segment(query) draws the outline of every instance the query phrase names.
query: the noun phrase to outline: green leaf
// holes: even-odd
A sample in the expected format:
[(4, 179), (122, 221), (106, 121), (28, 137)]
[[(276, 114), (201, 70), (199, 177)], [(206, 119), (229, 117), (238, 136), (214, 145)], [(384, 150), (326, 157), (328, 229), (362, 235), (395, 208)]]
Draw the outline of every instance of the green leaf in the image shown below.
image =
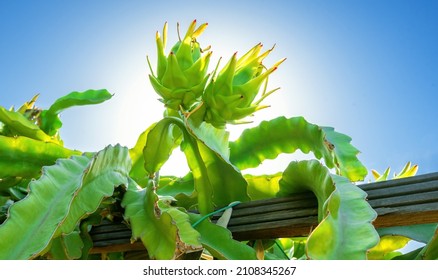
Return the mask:
[(140, 238), (148, 251), (149, 257), (160, 259), (177, 259), (179, 255), (200, 249), (199, 237), (199, 233), (190, 226), (188, 215), (176, 208), (166, 207), (159, 208), (158, 197), (154, 191), (153, 181), (150, 181), (146, 188), (140, 188), (135, 182), (131, 180), (127, 191), (123, 198), (122, 205), (125, 209), (125, 219), (129, 221), (132, 231), (132, 237), (135, 239)]
[(176, 246), (180, 254), (189, 252), (194, 251), (199, 251), (201, 248), (200, 240), (200, 236), (198, 232), (194, 230), (190, 222), (190, 220), (187, 214), (183, 208), (179, 208), (173, 207), (168, 204), (162, 200), (158, 200), (158, 204), (161, 211), (170, 215), (178, 230), (179, 239), (185, 244), (186, 244), (184, 249), (180, 243)]
[(288, 238), (280, 238), (282, 239), (270, 240), (262, 240), (266, 243), (265, 241), (270, 241), (274, 243), (268, 247), (264, 246), (267, 250), (265, 250), (265, 260), (290, 260), (289, 253), (291, 250), (292, 245), (292, 241)]
[[(74, 156), (68, 159), (58, 159), (55, 165), (43, 168), (43, 174), (39, 180), (33, 181), (29, 184), (30, 191), (27, 197), (13, 204), (9, 210), (9, 217), (0, 227), (0, 259), (26, 259), (35, 257), (47, 247), (52, 238), (59, 236), (58, 228), (62, 227), (62, 232), (68, 234), (67, 230), (73, 223), (86, 216), (88, 212), (97, 208), (108, 187), (123, 184), (127, 179), (122, 176), (128, 172), (124, 168), (124, 162), (120, 163), (118, 155), (124, 151), (120, 146), (113, 147), (109, 146), (91, 159), (86, 156)], [(126, 148), (124, 154), (128, 155)], [(84, 197), (85, 193), (89, 197)]]
[(26, 259), (34, 257), (46, 247), (53, 236), (58, 226), (68, 213), (70, 203), (79, 184), (80, 178), (88, 164), (90, 160), (84, 156), (80, 157), (75, 156), (70, 159), (64, 159), (58, 160), (56, 165), (44, 168), (44, 175), (37, 181), (30, 182), (30, 194), (24, 199), (11, 206), (8, 219), (0, 226), (0, 259)]
[(284, 117), (280, 117), (272, 120), (261, 122), (259, 126), (245, 130), (236, 141), (230, 143), (230, 161), (237, 167), (242, 170), (256, 167), (262, 163), (265, 159), (274, 159), (279, 155), (283, 153), (293, 153), (298, 149), (305, 153), (313, 152), (317, 158), (324, 158), (326, 163), (330, 168), (334, 167), (334, 160), (330, 150), (324, 140), (324, 134), (320, 127), (316, 125), (308, 123), (303, 117), (297, 117), (288, 119)]
[(82, 249), (84, 245), (84, 244), (81, 238), (80, 233), (79, 231), (74, 231), (70, 233), (62, 236), (65, 249), (66, 252), (69, 259), (77, 259), (81, 258), (82, 253)]
[(331, 127), (321, 127), (324, 131), (326, 140), (333, 146), (333, 150), (335, 157), (335, 162), (336, 166), (339, 170), (339, 174), (346, 177), (352, 181), (360, 181), (364, 179), (367, 174), (367, 170), (365, 166), (358, 160), (357, 155), (361, 152), (349, 143), (353, 140), (348, 136), (344, 134), (337, 132)]
[(51, 106), (48, 111), (53, 114), (59, 114), (64, 110), (71, 107), (76, 106), (89, 105), (94, 104), (98, 104), (110, 99), (113, 95), (109, 93), (106, 89), (101, 89), (99, 90), (88, 90), (83, 92), (79, 92), (75, 91), (68, 94), (56, 100)]
[(144, 162), (144, 167), (147, 172), (152, 175), (159, 171), (163, 165), (169, 158), (172, 152), (181, 142), (181, 134), (180, 130), (175, 130), (174, 124), (172, 124), (166, 121), (160, 121), (152, 128), (150, 130), (147, 136), (146, 144), (143, 150)]
[(438, 226), (437, 226), (433, 236), (429, 241), (425, 247), (421, 250), (417, 257), (417, 259), (430, 260), (438, 260)]
[(5, 191), (7, 193), (9, 188), (13, 187), (19, 184), (22, 180), (22, 178), (13, 177), (9, 177), (3, 178), (0, 177), (0, 196), (3, 195), (5, 195)]
[(109, 146), (99, 153), (92, 161), (89, 172), (85, 173), (81, 180), (82, 187), (77, 190), (70, 204), (69, 212), (58, 229), (57, 234), (63, 233), (67, 234), (73, 231), (80, 220), (95, 212), (98, 208), (104, 198), (109, 197), (113, 194), (114, 188), (120, 185), (128, 186), (128, 173), (131, 167), (131, 162), (129, 157), (127, 148), (116, 145), (115, 147)]
[(143, 154), (143, 150), (145, 146), (150, 130), (154, 128), (156, 124), (154, 123), (142, 133), (140, 135), (134, 147), (129, 150), (130, 155), (132, 163), (132, 167), (130, 173), (130, 177), (136, 181), (141, 186), (145, 187), (148, 181), (148, 175), (145, 169), (145, 162)]
[(416, 258), (423, 249), (424, 247), (425, 246), (421, 247), (405, 254), (399, 255), (391, 259), (393, 260), (415, 260)]
[(82, 249), (84, 245), (82, 240), (78, 231), (75, 231), (67, 235), (62, 235), (54, 239), (51, 244), (50, 253), (51, 258), (59, 260), (70, 260), (77, 259), (81, 258), (82, 253)]
[(52, 240), (50, 247), (50, 251), (48, 252), (49, 256), (48, 258), (50, 259), (61, 260), (66, 260), (70, 259), (67, 255), (65, 248), (63, 243), (62, 236), (60, 236)]
[[(207, 220), (204, 220), (196, 226), (196, 230), (200, 232), (201, 236), (201, 243), (212, 255), (218, 259), (223, 260), (227, 259), (230, 260), (257, 260), (256, 251), (252, 248), (248, 246), (241, 242), (237, 241), (232, 238), (231, 232), (227, 229), (220, 226), (214, 224)], [(203, 217), (201, 215), (193, 214), (189, 214), (192, 224), (193, 224)]]
[(279, 181), (282, 176), (282, 172), (276, 174), (270, 175), (249, 175), (251, 174), (243, 175), (248, 183), (248, 194), (251, 200), (260, 200), (267, 199), (275, 197), (279, 190)]
[(209, 148), (217, 153), (222, 157), (227, 160), (229, 160), (230, 153), (229, 148), (229, 133), (224, 129), (220, 129), (216, 128), (212, 125), (206, 122), (192, 121), (190, 117), (187, 122), (189, 131), (198, 139), (208, 146)]
[(98, 225), (102, 223), (103, 218), (100, 214), (100, 213), (97, 212), (92, 214), (88, 217), (82, 220), (79, 227), (80, 231), (80, 236), (82, 240), (83, 244), (81, 256), (81, 260), (88, 260), (90, 251), (93, 247), (93, 241), (89, 233), (90, 229), (91, 231), (92, 226)]
[(14, 201), (9, 199), (8, 197), (4, 197), (0, 196), (0, 224), (2, 224), (7, 217), (8, 209), (9, 209), (12, 204), (13, 206)]
[(88, 105), (101, 103), (111, 98), (112, 96), (107, 90), (103, 89), (99, 90), (88, 90), (84, 92), (72, 92), (56, 100), (51, 106), (48, 110), (43, 110), (41, 114), (41, 128), (49, 135), (54, 136), (62, 125), (62, 123), (59, 118), (58, 115), (64, 110), (71, 107), (76, 106)]
[(66, 158), (72, 155), (79, 155), (80, 152), (67, 149), (57, 144), (53, 143), (39, 141), (25, 137), (18, 137), (14, 138), (10, 137), (0, 136), (0, 178), (15, 177), (33, 178), (39, 176), (42, 166), (53, 165), (58, 158)]
[(376, 213), (366, 201), (366, 193), (343, 177), (331, 174), (328, 169), (315, 160), (309, 161), (291, 162), (283, 174), (280, 184), (280, 189), (278, 196), (288, 196), (308, 190), (312, 191), (316, 195), (318, 202), (318, 216), (320, 223), (310, 235), (307, 242), (307, 254), (310, 259), (366, 259), (367, 251), (378, 243), (379, 237), (371, 222), (377, 217)]
[[(25, 188), (23, 185), (19, 185), (12, 187), (8, 189), (8, 193), (12, 200), (17, 201), (18, 201), (24, 198), (28, 194), (27, 185), (27, 183)], [(27, 179), (25, 182), (29, 182)]]
[(423, 224), (407, 226), (400, 226), (392, 227), (378, 228), (377, 231), (380, 236), (391, 235), (395, 235), (404, 236), (419, 242), (427, 243), (433, 236), (437, 225), (435, 222), (434, 224)]
[(382, 236), (379, 243), (369, 251), (368, 255), (368, 259), (373, 260), (378, 260), (391, 259), (396, 256), (401, 255), (401, 253), (396, 251), (401, 249), (406, 246), (410, 239), (406, 237), (402, 236)]
[[(195, 190), (198, 201), (198, 208), (200, 212), (205, 215), (214, 211), (214, 207), (221, 207), (226, 205), (233, 201), (245, 199), (246, 193), (246, 181), (234, 168), (202, 143), (193, 139), (185, 140), (189, 137), (185, 137), (182, 148), (186, 156), (189, 167), (193, 174)], [(231, 193), (226, 191), (231, 189)], [(243, 190), (245, 193), (241, 194)]]
[(279, 117), (269, 121), (262, 121), (259, 126), (245, 130), (240, 137), (234, 142), (230, 142), (230, 161), (241, 170), (257, 167), (266, 159), (274, 159), (279, 155), (283, 153), (293, 153), (298, 149), (305, 153), (313, 152), (317, 159), (323, 158), (326, 165), (330, 168), (338, 167), (340, 171), (340, 174), (347, 177), (353, 181), (362, 180), (367, 173), (366, 169), (356, 157), (358, 150), (350, 144), (351, 138), (343, 134), (336, 132), (331, 128), (323, 128), (307, 122), (303, 117), (297, 117), (291, 118)]
[[(247, 183), (240, 171), (223, 158), (201, 142), (197, 140), (197, 147), (201, 161), (194, 161), (187, 149), (184, 149), (190, 169), (192, 170), (195, 182), (195, 186), (198, 196), (198, 204), (203, 202), (203, 198), (200, 197), (201, 189), (210, 188), (206, 193), (211, 193), (214, 206), (219, 208), (227, 205), (234, 201), (240, 201), (242, 202), (250, 200), (247, 193)], [(202, 212), (200, 208), (200, 213), (207, 214)]]
[(187, 175), (181, 178), (177, 177), (164, 176), (160, 176), (159, 185), (157, 189), (157, 194), (161, 196), (170, 196), (176, 199), (176, 204), (178, 207), (182, 207), (186, 209), (194, 209), (197, 203), (196, 195), (195, 197), (194, 192), (194, 181), (192, 173), (188, 173)]
[(292, 238), (281, 238), (277, 239), (276, 244), (280, 246), (275, 246), (282, 249), (282, 254), (286, 255), (287, 259), (305, 259), (306, 257), (306, 247), (307, 237), (296, 237)]
[[(240, 170), (233, 165), (228, 159), (226, 149), (228, 141), (228, 133), (223, 130), (217, 129), (210, 125), (198, 127), (193, 123), (189, 122), (186, 127), (190, 135), (185, 136), (182, 148), (186, 155), (187, 160), (194, 177), (195, 183), (195, 188), (197, 192), (199, 205), (210, 200), (210, 195), (213, 199), (214, 207), (223, 207), (235, 201), (249, 201), (250, 199), (247, 193), (247, 183)], [(212, 204), (205, 208), (210, 211), (199, 211), (204, 215), (213, 211)], [(203, 193), (201, 197), (201, 189)]]
[(190, 196), (194, 191), (194, 181), (192, 173), (189, 173), (183, 177), (167, 176), (160, 176), (159, 185), (157, 189), (157, 194), (164, 196), (170, 196), (175, 197), (180, 194), (184, 194)]
[(197, 206), (198, 210), (201, 214), (206, 215), (214, 211), (215, 206), (213, 200), (214, 183), (211, 180), (208, 168), (207, 168), (205, 160), (202, 156), (199, 150), (199, 146), (203, 143), (199, 143), (187, 133), (185, 133), (181, 148), (185, 155), (190, 169), (193, 175), (195, 192), (194, 194), (197, 198)]
[(57, 140), (54, 140), (36, 125), (29, 120), (23, 115), (17, 112), (7, 110), (0, 105), (0, 122), (1, 122), (14, 132), (14, 136), (23, 136), (37, 140), (48, 142), (57, 142)]
[(301, 238), (299, 237), (297, 238), (293, 238), (291, 239), (293, 243), (293, 251), (292, 258), (300, 259), (304, 257), (306, 253), (306, 244), (307, 240), (305, 238)]

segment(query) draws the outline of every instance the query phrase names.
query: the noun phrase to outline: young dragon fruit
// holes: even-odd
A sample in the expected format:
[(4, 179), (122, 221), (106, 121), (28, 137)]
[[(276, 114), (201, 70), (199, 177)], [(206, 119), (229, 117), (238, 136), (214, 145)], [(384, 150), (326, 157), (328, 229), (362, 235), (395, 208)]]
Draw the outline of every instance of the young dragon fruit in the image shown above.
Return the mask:
[(202, 24), (196, 29), (196, 20), (194, 20), (189, 27), (183, 39), (178, 41), (172, 48), (168, 56), (165, 55), (165, 51), (167, 38), (167, 22), (164, 26), (163, 31), (163, 37), (161, 38), (159, 32), (156, 33), (156, 39), (158, 59), (157, 72), (155, 76), (148, 59), (149, 66), (152, 74), (149, 77), (152, 85), (156, 92), (162, 97), (161, 101), (170, 109), (178, 110), (182, 108), (185, 110), (189, 110), (191, 106), (198, 101), (203, 93), (206, 84), (209, 77), (207, 73), (209, 61), (211, 56), (210, 51), (203, 55), (199, 44), (196, 40), (199, 35), (201, 35), (207, 26), (207, 23)]
[(204, 120), (219, 128), (225, 127), (226, 123), (239, 123), (239, 120), (251, 115), (255, 112), (268, 106), (260, 104), (265, 98), (279, 88), (266, 92), (266, 84), (262, 95), (258, 101), (254, 101), (263, 83), (267, 81), (268, 76), (277, 69), (277, 68), (285, 59), (280, 60), (267, 70), (262, 63), (264, 58), (266, 58), (273, 48), (268, 50), (261, 54), (262, 44), (259, 43), (238, 60), (236, 52), (227, 64), (220, 72), (217, 77), (212, 79), (205, 90), (203, 100), (206, 105), (206, 111)]

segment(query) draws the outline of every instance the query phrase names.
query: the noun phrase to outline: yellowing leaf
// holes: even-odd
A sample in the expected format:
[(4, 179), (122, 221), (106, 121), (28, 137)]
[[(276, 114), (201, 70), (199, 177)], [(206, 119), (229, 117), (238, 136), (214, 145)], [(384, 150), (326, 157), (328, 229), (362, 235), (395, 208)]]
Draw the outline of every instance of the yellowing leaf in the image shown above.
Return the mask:
[(391, 258), (395, 256), (394, 252), (405, 247), (410, 240), (409, 238), (401, 236), (382, 236), (379, 243), (369, 251), (368, 255), (368, 259), (373, 260), (387, 259)]

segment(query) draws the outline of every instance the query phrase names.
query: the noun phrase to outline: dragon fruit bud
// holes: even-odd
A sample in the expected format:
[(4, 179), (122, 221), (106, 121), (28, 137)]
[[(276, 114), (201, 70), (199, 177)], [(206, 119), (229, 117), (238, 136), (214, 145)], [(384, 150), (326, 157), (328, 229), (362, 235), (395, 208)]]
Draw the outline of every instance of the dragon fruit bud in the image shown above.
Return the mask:
[(196, 20), (194, 20), (189, 27), (183, 39), (178, 41), (171, 49), (170, 53), (166, 56), (165, 52), (167, 37), (167, 23), (164, 25), (162, 38), (158, 31), (156, 34), (157, 56), (158, 55), (156, 76), (149, 63), (151, 70), (149, 77), (154, 90), (161, 96), (161, 100), (166, 106), (175, 110), (179, 110), (181, 105), (186, 110), (199, 100), (203, 92), (209, 76), (207, 73), (211, 54), (211, 50), (204, 54), (196, 38), (201, 35), (207, 26), (207, 22), (196, 28)]
[(238, 60), (236, 52), (230, 60), (217, 76), (212, 79), (206, 87), (203, 99), (206, 105), (205, 121), (210, 123), (216, 127), (223, 128), (228, 123), (237, 123), (242, 119), (261, 109), (268, 107), (260, 104), (262, 100), (278, 89), (267, 92), (265, 87), (264, 91), (259, 100), (254, 101), (258, 94), (263, 83), (266, 83), (269, 75), (277, 69), (277, 68), (285, 59), (280, 60), (267, 70), (263, 63), (263, 59), (267, 57), (273, 48), (266, 51), (260, 54), (262, 48), (262, 44), (257, 44)]

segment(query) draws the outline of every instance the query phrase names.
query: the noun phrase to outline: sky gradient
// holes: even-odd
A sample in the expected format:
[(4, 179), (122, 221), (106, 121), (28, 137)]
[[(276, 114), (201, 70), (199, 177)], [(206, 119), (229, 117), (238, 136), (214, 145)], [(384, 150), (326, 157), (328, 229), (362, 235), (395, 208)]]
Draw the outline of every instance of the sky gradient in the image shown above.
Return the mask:
[[(231, 138), (235, 139), (243, 128), (253, 126), (263, 119), (270, 119), (283, 115), (288, 117), (303, 116), (310, 122), (323, 126), (329, 126), (352, 137), (352, 142), (361, 152), (359, 158), (367, 168), (382, 171), (389, 166), (396, 172), (408, 161), (419, 164), (419, 173), (438, 172), (438, 16), (438, 1), (219, 1), (212, 3), (205, 1), (8, 1), (0, 1), (0, 105), (8, 108), (13, 105), (17, 107), (37, 93), (41, 94), (38, 105), (46, 109), (56, 99), (70, 92), (105, 88), (115, 95), (111, 100), (100, 105), (70, 109), (62, 114), (63, 126), (61, 134), (67, 147), (87, 151), (96, 151), (110, 144), (120, 143), (129, 147), (133, 146), (139, 134), (161, 117), (163, 108), (149, 83), (146, 55), (155, 63), (155, 32), (162, 29), (164, 22), (169, 22), (169, 46), (176, 40), (176, 23), (180, 21), (182, 33), (193, 19), (210, 24), (199, 40), (203, 46), (212, 45), (213, 54), (211, 70), (221, 55), (226, 62), (235, 51), (241, 55), (261, 41), (267, 49), (276, 44), (275, 50), (265, 61), (268, 67), (283, 57), (288, 58), (270, 78), (270, 88), (281, 87), (279, 91), (265, 101), (271, 107), (258, 113), (252, 125), (231, 128)], [(297, 157), (287, 157), (267, 163), (262, 167), (267, 172), (284, 170), (286, 162)]]

